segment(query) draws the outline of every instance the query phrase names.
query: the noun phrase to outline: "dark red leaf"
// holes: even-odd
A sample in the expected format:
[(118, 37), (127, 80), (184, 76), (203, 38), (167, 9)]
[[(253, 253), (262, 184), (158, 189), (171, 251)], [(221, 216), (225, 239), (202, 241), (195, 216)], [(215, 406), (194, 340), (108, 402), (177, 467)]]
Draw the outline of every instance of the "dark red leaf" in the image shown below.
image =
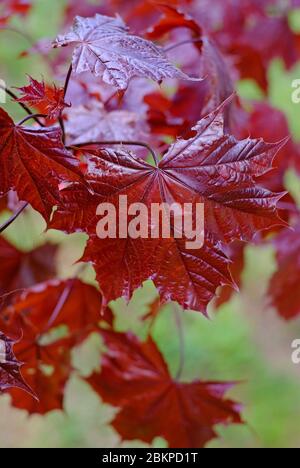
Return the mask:
[(48, 220), (49, 220), (53, 207), (59, 203), (59, 187), (62, 182), (75, 181), (80, 181), (82, 177), (79, 168), (79, 163), (65, 148), (62, 143), (62, 137), (60, 128), (49, 128), (37, 129), (15, 125), (13, 121), (4, 110), (0, 108), (0, 195), (5, 194), (11, 189), (16, 191), (20, 199), (28, 202)]
[(88, 381), (105, 402), (120, 408), (112, 424), (124, 440), (131, 440), (138, 439), (151, 444), (153, 439), (160, 436), (166, 439), (170, 448), (200, 448), (216, 436), (214, 425), (219, 424), (241, 423), (239, 405), (232, 401), (224, 398), (225, 393), (233, 386), (229, 383), (196, 381), (189, 383), (182, 383), (175, 380), (170, 376), (166, 363), (152, 339), (148, 339), (147, 343), (140, 343), (133, 335), (120, 334), (108, 331), (101, 331), (107, 350), (102, 359), (101, 373), (92, 375)]
[[(77, 186), (69, 186), (65, 194), (65, 206), (55, 214), (53, 227), (62, 228), (68, 231), (81, 230), (89, 234), (90, 238), (83, 260), (92, 262), (96, 269), (98, 281), (107, 301), (123, 296), (129, 299), (135, 289), (148, 279), (152, 279), (160, 292), (163, 302), (177, 301), (184, 307), (205, 312), (207, 303), (213, 298), (216, 289), (219, 285), (232, 283), (227, 268), (227, 261), (219, 241), (250, 240), (257, 231), (282, 223), (276, 212), (276, 204), (282, 195), (272, 193), (256, 185), (256, 177), (263, 175), (271, 168), (274, 156), (283, 144), (267, 144), (262, 140), (238, 140), (223, 133), (223, 121), (220, 108), (199, 122), (193, 130), (195, 136), (188, 140), (179, 140), (172, 146), (156, 168), (124, 151), (86, 148), (82, 150), (87, 154), (87, 169), (86, 178), (95, 195), (83, 191)], [(151, 203), (203, 203), (205, 212), (205, 243), (202, 249), (186, 250), (185, 239), (175, 239), (174, 234), (168, 239), (142, 239), (109, 239), (101, 240), (96, 236), (97, 212), (98, 203), (108, 201), (118, 207), (119, 195), (128, 195), (128, 205), (134, 202), (143, 202), (150, 209)]]

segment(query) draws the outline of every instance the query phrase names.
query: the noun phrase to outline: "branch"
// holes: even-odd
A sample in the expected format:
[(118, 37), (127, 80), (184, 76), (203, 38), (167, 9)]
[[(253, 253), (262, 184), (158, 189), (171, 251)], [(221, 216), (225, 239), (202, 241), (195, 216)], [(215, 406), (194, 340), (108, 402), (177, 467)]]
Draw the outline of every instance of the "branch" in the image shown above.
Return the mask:
[[(60, 112), (59, 119), (59, 124), (61, 128), (63, 144), (65, 144), (66, 137), (65, 128), (63, 117), (63, 108)], [(65, 98), (67, 93), (70, 80), (72, 73), (72, 65), (70, 65), (66, 78), (64, 86), (64, 100)]]
[(21, 106), (25, 112), (34, 118), (34, 119), (41, 127), (45, 127), (45, 123), (44, 125), (31, 110), (31, 109), (24, 104), (20, 102), (18, 102), (18, 96), (9, 89), (6, 87), (0, 84), (0, 89), (4, 90), (6, 93), (8, 95), (13, 98), (15, 102)]
[(202, 38), (199, 38), (195, 39), (191, 39), (180, 42), (172, 45), (168, 47), (164, 48), (164, 52), (166, 52), (166, 53), (179, 47), (183, 45), (189, 44), (193, 44), (202, 43), (203, 39)]
[(159, 163), (158, 158), (154, 150), (146, 143), (141, 142), (137, 141), (99, 141), (95, 142), (88, 142), (76, 145), (73, 145), (66, 148), (69, 149), (79, 149), (79, 150), (84, 147), (93, 145), (102, 146), (111, 146), (115, 145), (122, 146), (120, 145), (129, 146), (138, 146), (146, 148), (150, 152), (152, 156), (156, 166), (158, 166)]
[(20, 208), (20, 209), (5, 222), (0, 228), (0, 233), (2, 233), (16, 220), (27, 207), (30, 204), (26, 203)]
[(21, 120), (17, 125), (20, 126), (27, 122), (28, 120), (33, 119), (34, 119), (36, 122), (38, 118), (47, 118), (47, 115), (45, 114), (34, 114), (30, 115)]

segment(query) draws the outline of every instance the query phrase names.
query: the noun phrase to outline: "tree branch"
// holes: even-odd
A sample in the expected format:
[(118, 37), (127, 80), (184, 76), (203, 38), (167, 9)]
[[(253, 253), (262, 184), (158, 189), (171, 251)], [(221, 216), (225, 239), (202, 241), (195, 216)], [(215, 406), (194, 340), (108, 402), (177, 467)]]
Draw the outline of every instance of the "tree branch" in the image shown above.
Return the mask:
[(27, 207), (30, 204), (26, 203), (20, 208), (20, 209), (5, 222), (0, 228), (0, 233), (2, 233), (16, 220)]
[(18, 100), (18, 96), (9, 89), (6, 87), (0, 84), (0, 89), (4, 90), (6, 93), (8, 95), (13, 98), (15, 102), (21, 106), (25, 112), (34, 118), (34, 119), (41, 127), (45, 127), (45, 123), (44, 125), (31, 110), (31, 109), (24, 104), (20, 102), (16, 101)]
[(38, 118), (47, 118), (47, 115), (43, 114), (34, 114), (30, 115), (21, 120), (17, 125), (20, 126), (27, 122), (28, 120), (33, 119), (34, 119), (36, 122)]
[(168, 47), (164, 48), (164, 52), (166, 52), (166, 53), (179, 47), (183, 45), (189, 44), (193, 44), (202, 43), (203, 39), (202, 38), (199, 38), (195, 39), (191, 39), (180, 42), (172, 45)]

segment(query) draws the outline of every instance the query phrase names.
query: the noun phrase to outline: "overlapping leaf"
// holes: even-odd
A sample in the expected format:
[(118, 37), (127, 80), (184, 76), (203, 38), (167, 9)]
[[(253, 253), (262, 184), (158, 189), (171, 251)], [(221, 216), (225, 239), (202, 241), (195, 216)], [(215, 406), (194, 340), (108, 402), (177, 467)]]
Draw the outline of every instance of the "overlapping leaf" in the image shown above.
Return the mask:
[(27, 14), (30, 11), (32, 2), (28, 0), (3, 0), (1, 1), (0, 10), (0, 25), (6, 24), (13, 15), (19, 15), (23, 16)]
[[(32, 413), (45, 413), (54, 409), (61, 409), (63, 400), (65, 386), (72, 370), (71, 361), (71, 349), (87, 337), (92, 331), (97, 330), (98, 323), (101, 319), (111, 321), (111, 316), (109, 311), (101, 315), (102, 305), (102, 299), (100, 294), (96, 289), (77, 280), (70, 280), (66, 281), (55, 281), (43, 283), (28, 290), (15, 299), (14, 304), (1, 311), (0, 316), (0, 327), (5, 332), (9, 331), (15, 337), (22, 335), (22, 339), (15, 345), (15, 352), (18, 359), (25, 363), (23, 371), (23, 375), (38, 397), (39, 402), (17, 390), (10, 391), (14, 406), (27, 410)], [(62, 338), (58, 330), (59, 325), (67, 327), (66, 333)]]

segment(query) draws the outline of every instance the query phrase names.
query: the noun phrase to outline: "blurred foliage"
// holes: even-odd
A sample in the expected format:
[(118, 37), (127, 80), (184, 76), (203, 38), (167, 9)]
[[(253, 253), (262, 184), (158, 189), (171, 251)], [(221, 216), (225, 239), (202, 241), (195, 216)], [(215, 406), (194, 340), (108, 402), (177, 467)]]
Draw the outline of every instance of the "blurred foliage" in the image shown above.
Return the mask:
[[(281, 320), (266, 302), (265, 293), (270, 276), (276, 267), (272, 248), (248, 247), (244, 280), (241, 292), (235, 295), (231, 302), (216, 312), (211, 310), (211, 321), (194, 312), (180, 314), (185, 338), (185, 361), (183, 379), (189, 381), (193, 379), (224, 380), (238, 381), (239, 385), (231, 392), (232, 396), (243, 403), (245, 425), (218, 429), (220, 439), (210, 443), (209, 447), (300, 447), (300, 441), (300, 368), (291, 363), (291, 342), (300, 336), (300, 320), (288, 324)], [(9, 396), (0, 396), (0, 419), (5, 422), (5, 430), (0, 431), (0, 447), (91, 447), (142, 446), (139, 442), (121, 444), (119, 437), (109, 425), (116, 411), (104, 404), (80, 378), (97, 368), (103, 347), (97, 336), (91, 336), (89, 340), (74, 352), (73, 360), (76, 371), (68, 385), (65, 401), (65, 412), (54, 412), (44, 417), (36, 416), (28, 417), (24, 412), (10, 408)], [(48, 240), (60, 243), (59, 260), (60, 276), (65, 277), (73, 274), (79, 267), (73, 264), (80, 258), (87, 237), (77, 234), (68, 236), (52, 231), (44, 233), (45, 225), (39, 214), (28, 211), (6, 231), (6, 236), (22, 249), (28, 250)], [(16, 60), (19, 54), (28, 47), (24, 39), (13, 32), (1, 32), (0, 64), (0, 76), (11, 86), (24, 85), (28, 71), (35, 76), (48, 75), (49, 71), (39, 56), (32, 56)], [(299, 122), (300, 106), (291, 102), (291, 81), (300, 77), (300, 65), (289, 72), (285, 71), (280, 61), (275, 61), (270, 68), (271, 102), (286, 113), (294, 136), (300, 139), (300, 127)], [(43, 37), (54, 37), (60, 25), (64, 3), (60, 0), (37, 0), (29, 20), (16, 21), (14, 25), (30, 35), (34, 40)], [(143, 338), (149, 326), (139, 319), (150, 300), (156, 293), (152, 284), (148, 283), (137, 292), (128, 307), (121, 299), (113, 304), (117, 330), (132, 330)], [(165, 307), (154, 328), (154, 336), (170, 367), (171, 372), (176, 373), (179, 363), (179, 344), (177, 327), (172, 304)], [(262, 92), (250, 81), (242, 81), (237, 88), (244, 98), (263, 99)], [(300, 204), (300, 181), (292, 172), (287, 175), (287, 186), (297, 195)], [(81, 274), (86, 281), (94, 282), (94, 272), (88, 266)], [(17, 116), (23, 112), (9, 101), (5, 106)], [(300, 24), (300, 13), (291, 19), (296, 29)], [(160, 447), (165, 446), (164, 440), (156, 439), (153, 446)]]

